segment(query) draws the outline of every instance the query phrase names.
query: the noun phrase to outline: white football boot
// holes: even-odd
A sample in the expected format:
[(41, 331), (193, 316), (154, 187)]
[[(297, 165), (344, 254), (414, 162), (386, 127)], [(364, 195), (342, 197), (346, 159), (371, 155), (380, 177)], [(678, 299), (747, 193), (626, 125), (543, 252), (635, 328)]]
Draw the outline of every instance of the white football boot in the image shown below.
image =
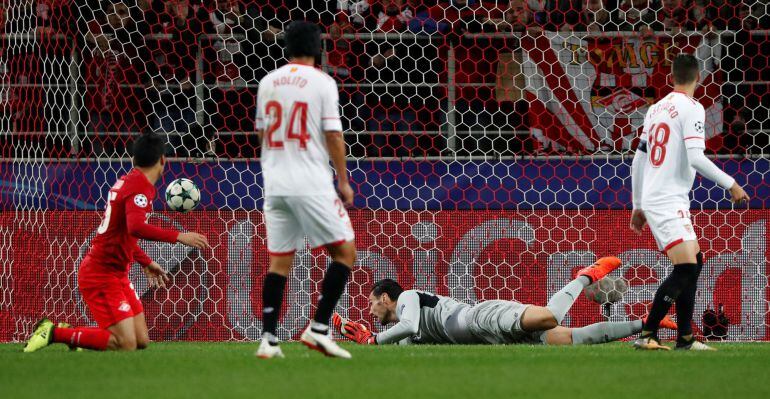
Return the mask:
[(348, 359), (352, 357), (350, 353), (336, 344), (330, 336), (324, 334), (313, 332), (309, 325), (301, 336), (301, 342), (309, 348), (320, 352), (329, 357), (336, 357)]
[(257, 351), (255, 355), (259, 358), (264, 359), (279, 358), (283, 358), (285, 357), (279, 345), (270, 345), (267, 339), (263, 338)]
[(694, 339), (692, 342), (685, 345), (677, 345), (674, 350), (680, 350), (701, 351), (716, 351), (717, 349)]

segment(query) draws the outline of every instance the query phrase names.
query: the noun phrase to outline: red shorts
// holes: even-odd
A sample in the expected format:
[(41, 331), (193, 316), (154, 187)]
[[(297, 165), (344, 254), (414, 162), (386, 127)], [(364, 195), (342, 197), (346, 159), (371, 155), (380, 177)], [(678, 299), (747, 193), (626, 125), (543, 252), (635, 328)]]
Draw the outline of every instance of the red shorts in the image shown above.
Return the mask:
[(81, 265), (78, 280), (79, 289), (86, 304), (100, 328), (105, 329), (127, 318), (143, 313), (143, 306), (140, 300), (127, 276), (122, 277), (101, 273), (91, 273)]

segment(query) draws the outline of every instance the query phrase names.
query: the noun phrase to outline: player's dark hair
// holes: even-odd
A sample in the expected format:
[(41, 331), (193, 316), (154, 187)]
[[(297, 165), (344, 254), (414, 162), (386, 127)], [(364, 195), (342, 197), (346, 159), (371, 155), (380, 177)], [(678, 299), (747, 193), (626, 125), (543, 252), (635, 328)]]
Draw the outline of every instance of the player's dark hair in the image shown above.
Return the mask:
[(284, 34), (285, 54), (286, 58), (309, 57), (316, 57), (320, 54), (321, 46), (320, 29), (317, 24), (305, 21), (294, 21), (289, 25)]
[(372, 292), (375, 296), (380, 297), (383, 293), (387, 293), (391, 300), (397, 300), (400, 295), (404, 290), (395, 280), (391, 279), (383, 279), (374, 283), (372, 287)]
[(134, 141), (132, 146), (133, 158), (133, 164), (137, 167), (150, 167), (155, 165), (165, 153), (166, 139), (157, 134), (153, 133), (146, 133), (141, 135)]
[(688, 84), (694, 82), (697, 78), (700, 68), (699, 63), (695, 56), (688, 54), (679, 54), (674, 59), (672, 65), (672, 76), (674, 84)]

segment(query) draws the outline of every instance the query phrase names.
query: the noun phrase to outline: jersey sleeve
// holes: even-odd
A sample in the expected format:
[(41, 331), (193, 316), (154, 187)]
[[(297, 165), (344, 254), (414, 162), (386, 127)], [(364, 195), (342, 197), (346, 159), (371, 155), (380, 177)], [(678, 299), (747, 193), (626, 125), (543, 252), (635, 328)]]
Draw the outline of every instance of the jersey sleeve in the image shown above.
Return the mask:
[(322, 130), (326, 132), (331, 131), (342, 131), (342, 126), (339, 108), (340, 110), (339, 101), (339, 96), (337, 84), (330, 77), (328, 87), (323, 95), (322, 104)]
[(152, 195), (148, 190), (144, 190), (130, 193), (125, 199), (126, 223), (128, 233), (133, 236), (142, 239), (172, 243), (176, 243), (179, 233), (175, 230), (161, 228), (147, 224), (147, 215), (151, 208), (149, 203), (152, 199)]
[(682, 136), (685, 144), (685, 148), (690, 149), (698, 148), (705, 149), (705, 111), (702, 105), (698, 104), (692, 110), (683, 120), (682, 131)]
[(137, 245), (136, 246), (133, 255), (134, 260), (138, 263), (144, 267), (149, 265), (152, 263), (152, 259)]
[(650, 126), (648, 121), (649, 111), (649, 109), (645, 115), (643, 126), (639, 138), (639, 147), (642, 147), (643, 151), (646, 152), (646, 144), (648, 141), (648, 133)]
[[(264, 129), (264, 111), (262, 106), (260, 97), (261, 91), (259, 88), (258, 91), (256, 101), (255, 129), (255, 130), (259, 131)], [(260, 88), (262, 85), (262, 81), (260, 81)]]
[(397, 343), (418, 333), (420, 320), (420, 304), (419, 297), (415, 291), (405, 291), (398, 298), (396, 311), (399, 316), (399, 322), (391, 328), (377, 335), (376, 340), (378, 344), (382, 344)]

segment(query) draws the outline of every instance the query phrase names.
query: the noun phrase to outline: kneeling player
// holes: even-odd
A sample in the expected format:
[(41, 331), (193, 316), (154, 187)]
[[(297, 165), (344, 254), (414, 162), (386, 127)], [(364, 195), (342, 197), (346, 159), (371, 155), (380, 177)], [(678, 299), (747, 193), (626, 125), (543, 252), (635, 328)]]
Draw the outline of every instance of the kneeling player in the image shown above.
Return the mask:
[[(606, 257), (598, 260), (595, 264), (580, 271), (578, 277), (553, 296), (545, 307), (523, 304), (511, 301), (496, 300), (484, 301), (472, 306), (449, 298), (415, 290), (404, 291), (396, 281), (387, 279), (376, 282), (369, 297), (370, 313), (384, 325), (395, 322), (396, 326), (375, 335), (362, 324), (345, 320), (335, 313), (334, 324), (341, 334), (361, 344), (416, 343), (451, 344), (534, 344), (569, 345), (605, 343), (630, 336), (642, 331), (642, 320), (623, 322), (602, 322), (579, 328), (570, 328), (559, 325), (585, 286), (602, 278), (620, 266), (622, 261), (615, 257)], [(667, 317), (661, 325), (675, 330), (676, 324)]]
[(165, 164), (165, 140), (156, 134), (147, 134), (139, 137), (133, 144), (133, 159), (134, 169), (117, 181), (109, 191), (107, 205), (103, 219), (92, 242), (90, 250), (81, 263), (78, 273), (78, 286), (84, 300), (99, 327), (85, 327), (71, 328), (63, 322), (55, 326), (53, 322), (44, 318), (38, 322), (32, 335), (27, 342), (23, 352), (33, 352), (54, 343), (64, 343), (73, 348), (83, 348), (97, 350), (132, 350), (145, 348), (149, 343), (148, 331), (141, 302), (128, 278), (128, 270), (134, 260), (141, 264), (151, 286), (163, 287), (168, 278), (160, 265), (150, 259), (137, 244), (139, 238), (149, 240), (183, 244), (201, 249), (209, 246), (206, 237), (197, 233), (183, 233), (173, 230), (157, 228), (146, 223), (156, 192), (154, 185), (161, 177)]

